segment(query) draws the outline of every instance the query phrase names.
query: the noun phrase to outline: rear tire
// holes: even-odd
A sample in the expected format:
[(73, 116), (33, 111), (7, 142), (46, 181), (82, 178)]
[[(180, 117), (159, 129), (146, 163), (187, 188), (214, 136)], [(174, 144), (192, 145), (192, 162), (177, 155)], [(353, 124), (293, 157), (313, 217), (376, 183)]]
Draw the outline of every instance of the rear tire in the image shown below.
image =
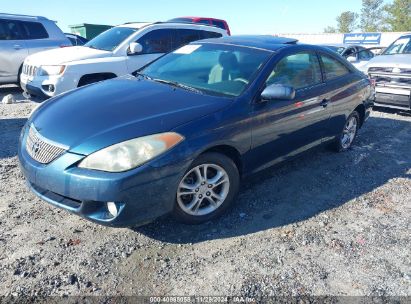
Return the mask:
[(355, 111), (350, 114), (345, 123), (343, 129), (336, 139), (334, 143), (334, 149), (338, 152), (342, 152), (346, 151), (350, 149), (357, 136), (361, 121), (360, 122), (360, 117), (359, 112)]
[(222, 215), (233, 203), (239, 191), (240, 178), (238, 169), (233, 161), (225, 155), (218, 153), (210, 152), (199, 156), (191, 165), (182, 178), (176, 190), (176, 200), (173, 215), (177, 220), (186, 224), (200, 224), (216, 218)]

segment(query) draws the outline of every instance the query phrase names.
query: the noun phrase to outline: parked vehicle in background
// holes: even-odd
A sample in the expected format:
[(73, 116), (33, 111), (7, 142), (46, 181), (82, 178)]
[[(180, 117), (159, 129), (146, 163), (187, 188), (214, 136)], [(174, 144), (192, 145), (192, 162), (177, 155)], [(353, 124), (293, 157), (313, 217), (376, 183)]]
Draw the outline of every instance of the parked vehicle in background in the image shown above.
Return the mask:
[(88, 42), (89, 40), (81, 36), (75, 34), (69, 33), (65, 33), (65, 36), (69, 39), (73, 46), (82, 46)]
[(368, 74), (371, 79), (375, 82), (375, 105), (380, 106), (409, 110), (411, 110), (411, 34), (408, 34), (401, 37), (394, 42), (380, 55), (371, 60), (364, 68), (364, 72)]
[(56, 48), (70, 46), (70, 42), (56, 24), (55, 22), (43, 17), (9, 14), (0, 13), (0, 84), (13, 83), (19, 83), (24, 60), (27, 56), (38, 52)]
[(109, 29), (88, 42), (83, 46), (78, 46), (66, 49), (53, 50), (29, 56), (25, 61), (21, 78), (21, 87), (30, 94), (42, 98), (48, 98), (78, 87), (130, 73), (144, 66), (163, 55), (181, 46), (196, 40), (221, 37), (227, 35), (225, 30), (219, 28), (197, 24), (167, 23), (130, 23)]
[(188, 22), (197, 23), (214, 26), (221, 28), (226, 30), (228, 35), (231, 35), (230, 29), (228, 24), (225, 20), (213, 18), (201, 17), (180, 17), (169, 20), (169, 22)]
[(337, 44), (333, 45), (322, 45), (338, 53), (345, 58), (358, 69), (360, 69), (368, 63), (368, 61), (375, 57), (375, 54), (369, 49), (361, 46), (355, 45), (349, 45)]
[[(318, 145), (332, 143), (337, 151), (345, 151), (351, 147), (360, 128), (368, 117), (372, 105), (368, 101), (371, 91), (370, 80), (340, 56), (325, 48), (296, 44), (296, 40), (263, 36), (239, 36), (194, 42), (164, 56), (136, 73), (74, 90), (44, 103), (31, 116), (23, 129), (19, 146), (19, 160), (29, 186), (34, 193), (47, 202), (101, 224), (112, 226), (127, 226), (142, 225), (164, 214), (173, 213), (178, 220), (192, 224), (203, 223), (220, 215), (233, 203), (240, 188), (241, 178), (293, 157)], [(293, 186), (297, 190), (303, 181), (297, 179)]]

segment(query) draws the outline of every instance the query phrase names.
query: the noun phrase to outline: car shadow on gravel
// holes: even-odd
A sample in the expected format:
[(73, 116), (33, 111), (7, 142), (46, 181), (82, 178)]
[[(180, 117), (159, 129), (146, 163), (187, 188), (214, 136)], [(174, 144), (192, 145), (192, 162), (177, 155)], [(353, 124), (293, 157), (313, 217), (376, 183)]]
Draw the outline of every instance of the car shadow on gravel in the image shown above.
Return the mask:
[(0, 96), (4, 96), (10, 94), (21, 94), (23, 92), (21, 88), (17, 86), (3, 86), (5, 87), (0, 87)]
[(23, 118), (16, 118), (14, 119), (0, 119), (0, 159), (4, 158), (8, 158), (16, 156), (17, 154), (18, 143), (21, 131), (21, 130), (28, 119)]
[[(410, 178), (411, 158), (411, 122), (405, 121), (372, 117), (361, 132), (352, 150), (342, 153), (335, 153), (323, 148), (317, 149), (279, 166), (268, 169), (249, 178), (243, 182), (237, 202), (229, 212), (218, 219), (198, 226), (183, 225), (168, 217), (161, 219), (142, 227), (133, 228), (134, 231), (163, 242), (183, 244), (242, 236), (307, 220), (325, 211), (336, 208), (383, 185), (393, 178)], [(395, 139), (393, 131), (402, 133)]]

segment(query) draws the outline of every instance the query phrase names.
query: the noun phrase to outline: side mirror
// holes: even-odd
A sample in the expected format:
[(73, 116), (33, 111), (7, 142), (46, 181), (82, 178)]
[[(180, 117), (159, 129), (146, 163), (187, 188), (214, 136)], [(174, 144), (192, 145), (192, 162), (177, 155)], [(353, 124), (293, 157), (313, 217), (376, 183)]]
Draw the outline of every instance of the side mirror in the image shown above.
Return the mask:
[(282, 85), (280, 84), (274, 84), (265, 88), (261, 95), (261, 99), (264, 101), (279, 100), (293, 100), (295, 97), (295, 93), (296, 95), (295, 89), (291, 87)]
[(131, 44), (130, 42), (128, 53), (129, 55), (133, 55), (141, 53), (143, 50), (143, 48), (141, 44), (136, 42), (132, 42)]
[(347, 59), (348, 62), (353, 63), (357, 61), (357, 58), (354, 56), (349, 56)]

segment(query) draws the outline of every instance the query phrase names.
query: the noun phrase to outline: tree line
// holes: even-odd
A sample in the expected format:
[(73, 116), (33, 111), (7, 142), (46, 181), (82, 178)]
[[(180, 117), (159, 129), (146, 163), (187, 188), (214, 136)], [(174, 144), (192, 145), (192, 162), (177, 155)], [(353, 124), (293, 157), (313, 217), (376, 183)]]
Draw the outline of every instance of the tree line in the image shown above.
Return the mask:
[(349, 11), (345, 11), (336, 18), (337, 26), (327, 26), (324, 30), (325, 33), (349, 33), (359, 30), (363, 32), (381, 32), (385, 31), (402, 32), (406, 32), (411, 31), (411, 0), (396, 0), (386, 5), (383, 0), (362, 0), (362, 8), (360, 13)]

